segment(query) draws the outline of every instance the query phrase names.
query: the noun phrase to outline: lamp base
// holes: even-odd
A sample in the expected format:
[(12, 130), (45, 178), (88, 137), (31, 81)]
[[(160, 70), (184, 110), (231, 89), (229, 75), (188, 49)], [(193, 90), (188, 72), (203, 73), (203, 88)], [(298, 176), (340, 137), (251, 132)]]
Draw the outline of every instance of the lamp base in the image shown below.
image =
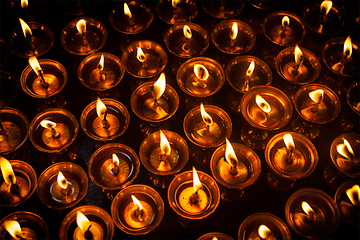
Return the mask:
[(42, 112), (48, 109), (53, 108), (65, 108), (67, 104), (65, 97), (60, 94), (58, 94), (56, 95), (46, 99), (39, 99), (37, 105), (38, 112)]
[(244, 190), (242, 189), (233, 189), (227, 188), (223, 186), (219, 185), (220, 192), (221, 194), (220, 196), (222, 200), (229, 201), (233, 201), (237, 200), (242, 197), (243, 193), (244, 195)]
[(260, 150), (265, 149), (266, 145), (273, 135), (274, 134), (270, 131), (256, 128), (247, 123), (245, 123), (241, 129), (240, 137), (244, 144), (249, 147), (255, 150)]
[(175, 176), (176, 175), (157, 175), (153, 173), (149, 172), (149, 178), (151, 182), (155, 187), (162, 188), (166, 188), (168, 187)]
[(309, 139), (313, 139), (317, 137), (319, 135), (321, 127), (321, 125), (319, 124), (309, 122), (303, 119), (299, 116), (296, 116), (292, 122), (292, 127), (293, 131), (303, 135)]
[(324, 172), (324, 177), (327, 184), (334, 189), (337, 189), (343, 183), (351, 179), (336, 168), (334, 164), (330, 163), (325, 169)]
[(285, 191), (290, 189), (293, 188), (296, 182), (296, 180), (294, 179), (285, 178), (279, 175), (272, 170), (270, 168), (267, 174), (267, 181), (269, 185), (273, 190), (280, 191)]
[(188, 229), (196, 229), (201, 227), (204, 226), (206, 218), (202, 219), (190, 219), (184, 218), (178, 215), (178, 220), (180, 224), (184, 227)]
[(16, 159), (17, 160), (21, 160), (28, 163), (30, 160), (31, 153), (28, 146), (24, 144), (16, 150), (7, 154), (2, 155), (7, 159), (10, 160)]
[(79, 153), (78, 148), (74, 143), (67, 148), (57, 153), (49, 153), (48, 156), (49, 159), (52, 164), (59, 162), (75, 162), (78, 158)]

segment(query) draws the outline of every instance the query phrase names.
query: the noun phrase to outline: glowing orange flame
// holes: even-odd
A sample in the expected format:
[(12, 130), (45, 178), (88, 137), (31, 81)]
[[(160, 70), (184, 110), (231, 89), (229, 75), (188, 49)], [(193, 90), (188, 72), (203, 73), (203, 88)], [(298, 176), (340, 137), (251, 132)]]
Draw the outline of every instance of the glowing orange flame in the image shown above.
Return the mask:
[(101, 116), (105, 115), (105, 113), (107, 110), (106, 105), (102, 102), (100, 98), (98, 96), (97, 101), (96, 108), (97, 114), (99, 118), (104, 118)]
[(116, 154), (112, 154), (112, 158), (113, 162), (112, 162), (114, 166), (118, 166), (120, 162), (119, 159)]
[(39, 71), (43, 72), (42, 71), (42, 70), (36, 57), (30, 57), (29, 60), (28, 59), (30, 65), (34, 71), (37, 75), (38, 77), (39, 75)]
[(246, 72), (246, 76), (251, 77), (253, 73), (255, 66), (255, 65), (254, 61), (252, 61), (249, 66)]
[(352, 52), (352, 44), (350, 36), (348, 36), (345, 41), (344, 45), (344, 49), (343, 51), (345, 55), (346, 53), (348, 57), (351, 56)]
[(124, 4), (124, 13), (127, 17), (132, 18), (132, 14), (126, 2)]
[(146, 56), (140, 47), (138, 47), (137, 50), (137, 58), (140, 62), (144, 62), (146, 60)]
[(336, 147), (338, 153), (343, 156), (347, 159), (352, 159), (352, 158), (354, 154), (353, 150), (349, 142), (345, 139), (343, 139), (343, 144), (338, 144)]
[(358, 205), (360, 201), (360, 188), (358, 184), (354, 185), (351, 188), (346, 190), (346, 193), (348, 197), (352, 203), (354, 205)]
[(193, 169), (193, 185), (194, 193), (196, 193), (202, 186), (202, 185), (199, 178), (196, 170), (194, 166)]
[(5, 158), (1, 156), (0, 157), (0, 166), (3, 178), (4, 178), (5, 183), (9, 185), (16, 182), (16, 178), (11, 165), (9, 161)]
[(208, 79), (209, 75), (209, 73), (206, 67), (200, 64), (195, 64), (194, 67), (194, 72), (197, 78), (201, 80), (205, 80)]
[(56, 127), (56, 123), (48, 120), (42, 120), (40, 123), (41, 126), (48, 129), (54, 128)]
[(231, 144), (227, 138), (226, 139), (226, 145), (225, 154), (225, 158), (229, 164), (230, 166), (234, 167), (235, 164), (230, 160), (233, 159), (237, 164), (238, 160), (236, 156), (235, 152)]
[(270, 229), (265, 225), (260, 225), (258, 229), (258, 233), (259, 235), (262, 239), (266, 239), (271, 233)]
[(266, 113), (269, 113), (271, 111), (271, 107), (270, 106), (260, 95), (256, 95), (255, 99), (256, 103), (260, 109)]
[(308, 215), (310, 215), (314, 213), (313, 209), (311, 207), (307, 202), (303, 201), (301, 204), (301, 206), (304, 212)]
[(177, 8), (176, 7), (180, 2), (180, 0), (172, 0), (172, 4), (173, 8)]
[(284, 142), (287, 148), (287, 149), (291, 149), (295, 147), (293, 139), (291, 134), (285, 134), (283, 137)]
[(201, 116), (205, 124), (210, 125), (212, 125), (213, 121), (213, 120), (210, 115), (206, 112), (203, 104), (201, 102), (200, 108)]
[(325, 10), (325, 14), (326, 16), (331, 9), (332, 7), (332, 1), (325, 0), (327, 1), (323, 1), (320, 6), (320, 11), (322, 12), (324, 8)]
[(104, 68), (104, 55), (102, 54), (99, 62), (99, 66), (98, 64), (100, 70), (102, 71)]
[(234, 22), (231, 28), (230, 36), (231, 40), (235, 40), (238, 34), (238, 27), (236, 22)]
[(21, 0), (21, 8), (26, 8), (28, 5), (28, 1), (26, 0)]
[(160, 129), (160, 146), (162, 154), (166, 155), (166, 156), (170, 154), (171, 150), (171, 149), (170, 145), (166, 137), (162, 131)]
[(14, 239), (18, 239), (18, 237), (17, 236), (22, 234), (21, 228), (19, 223), (17, 221), (13, 220), (7, 220), (3, 222), (4, 226), (7, 231)]
[(324, 92), (322, 89), (318, 89), (320, 90), (315, 90), (309, 93), (309, 97), (316, 103), (317, 103), (317, 104), (321, 102), (323, 98)]
[(81, 19), (77, 22), (76, 27), (78, 31), (78, 32), (82, 34), (82, 33), (86, 32), (86, 21), (83, 19)]
[(219, 239), (215, 236), (211, 239), (213, 240), (217, 240)]
[(165, 73), (161, 73), (157, 81), (153, 84), (153, 88), (154, 98), (157, 100), (162, 96), (165, 90), (166, 86), (166, 80)]
[(290, 20), (288, 16), (284, 16), (282, 19), (282, 26), (285, 27), (289, 25), (290, 21)]
[(22, 29), (23, 33), (25, 37), (26, 38), (28, 34), (31, 35), (32, 35), (32, 32), (30, 28), (25, 21), (23, 21), (20, 17), (19, 19)]
[(192, 38), (192, 33), (190, 27), (188, 25), (184, 25), (183, 29), (183, 33), (185, 37), (185, 38), (189, 39)]
[(301, 63), (301, 59), (303, 55), (302, 51), (300, 49), (297, 44), (296, 44), (294, 52), (295, 56), (295, 62), (296, 64), (300, 64)]
[(57, 178), (57, 181), (60, 187), (64, 189), (66, 189), (68, 187), (68, 183), (66, 179), (62, 173), (62, 172), (59, 171)]
[(84, 232), (88, 230), (91, 224), (87, 217), (81, 212), (79, 211), (77, 211), (77, 215), (76, 220), (78, 227)]
[(143, 207), (139, 200), (133, 195), (131, 195), (133, 202), (139, 209), (140, 211), (144, 208)]

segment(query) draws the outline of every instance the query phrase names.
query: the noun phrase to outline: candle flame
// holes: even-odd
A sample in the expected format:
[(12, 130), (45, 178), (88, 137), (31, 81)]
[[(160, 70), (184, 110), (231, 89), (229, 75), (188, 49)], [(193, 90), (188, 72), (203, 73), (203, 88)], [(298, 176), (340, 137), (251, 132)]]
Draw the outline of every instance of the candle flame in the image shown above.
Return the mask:
[(209, 76), (209, 73), (206, 67), (200, 64), (195, 64), (194, 67), (194, 72), (197, 78), (201, 80), (207, 80)]
[(77, 210), (77, 214), (76, 221), (78, 226), (83, 232), (87, 231), (91, 224), (89, 220), (82, 212), (78, 211)]
[(146, 56), (140, 47), (138, 47), (137, 50), (137, 58), (140, 62), (144, 62), (146, 60)]
[(139, 209), (140, 211), (144, 208), (143, 207), (139, 200), (133, 195), (131, 195), (133, 202)]
[(3, 178), (4, 178), (5, 183), (9, 185), (16, 182), (16, 178), (11, 165), (9, 161), (5, 158), (1, 156), (0, 157), (0, 166)]
[(160, 129), (160, 145), (162, 154), (166, 155), (166, 156), (170, 154), (171, 150), (170, 144), (169, 143), (166, 137), (162, 131)]
[(23, 8), (23, 9), (27, 7), (28, 5), (28, 0), (21, 0), (21, 8)]
[(326, 16), (331, 9), (332, 7), (332, 1), (325, 0), (327, 1), (323, 1), (320, 6), (320, 11), (322, 12), (324, 8), (325, 10), (325, 14)]
[(76, 27), (79, 33), (83, 33), (86, 32), (86, 21), (83, 19), (82, 19), (78, 21), (76, 25)]
[(32, 36), (32, 32), (30, 28), (27, 23), (20, 18), (19, 19), (22, 29), (23, 33), (26, 39), (27, 37), (28, 33), (31, 37)]
[(180, 2), (182, 0), (172, 0), (172, 4), (173, 8), (177, 8), (176, 7)]
[(104, 55), (102, 54), (99, 62), (99, 66), (98, 64), (100, 70), (102, 71), (104, 68)]
[(272, 110), (271, 109), (270, 105), (266, 102), (264, 98), (263, 99), (260, 95), (256, 95), (255, 99), (256, 103), (260, 109), (266, 113), (268, 113)]
[(202, 186), (202, 185), (199, 178), (196, 170), (194, 166), (193, 169), (193, 185), (194, 193), (196, 193)]
[(184, 25), (183, 29), (183, 33), (185, 37), (185, 38), (189, 39), (192, 38), (192, 33), (190, 27), (188, 25)]
[(265, 225), (260, 225), (258, 229), (258, 233), (259, 235), (262, 239), (266, 239), (271, 233), (270, 229)]
[(255, 65), (254, 61), (252, 61), (249, 66), (249, 67), (246, 72), (246, 76), (251, 77), (253, 73), (255, 66)]
[(153, 85), (153, 91), (155, 100), (158, 100), (163, 94), (165, 90), (166, 86), (166, 80), (165, 73), (161, 73), (158, 79)]
[(288, 16), (284, 16), (282, 19), (282, 25), (283, 27), (287, 27), (289, 25), (290, 21), (289, 17)]
[(235, 165), (231, 159), (233, 159), (237, 164), (238, 160), (236, 156), (235, 152), (229, 140), (226, 137), (226, 144), (225, 155), (225, 159), (226, 159), (230, 166), (234, 167), (234, 164), (236, 167), (236, 163)]
[(213, 240), (217, 240), (219, 239), (215, 236), (211, 239)]
[(48, 129), (54, 128), (56, 127), (56, 123), (48, 120), (42, 120), (40, 123), (41, 126)]
[(208, 126), (212, 125), (213, 121), (213, 120), (210, 115), (206, 112), (203, 104), (201, 102), (200, 108), (201, 116), (205, 124), (210, 125)]
[(358, 205), (360, 201), (360, 188), (358, 184), (354, 185), (349, 189), (346, 190), (346, 193), (348, 197), (352, 203), (354, 205)]
[(309, 97), (316, 103), (317, 103), (317, 104), (321, 102), (323, 98), (324, 92), (322, 89), (318, 89), (320, 90), (315, 90), (309, 93)]
[(238, 27), (236, 22), (234, 22), (231, 28), (230, 36), (231, 40), (235, 40), (238, 34)]
[(338, 153), (343, 156), (347, 159), (352, 159), (352, 158), (354, 154), (353, 150), (349, 142), (345, 139), (343, 139), (343, 144), (338, 144), (336, 147)]
[(57, 181), (60, 187), (64, 189), (66, 189), (68, 187), (68, 183), (66, 179), (60, 170), (57, 177)]
[(127, 17), (132, 18), (132, 14), (126, 2), (124, 4), (124, 13)]
[(42, 72), (42, 70), (36, 57), (30, 57), (29, 60), (28, 59), (30, 65), (34, 71), (37, 75), (38, 77), (39, 75), (39, 71)]
[(7, 231), (14, 239), (18, 239), (18, 235), (22, 234), (22, 233), (20, 225), (17, 221), (13, 220), (7, 220), (3, 222), (4, 226)]
[(295, 146), (292, 135), (290, 134), (285, 134), (283, 137), (284, 142), (287, 148), (287, 149), (291, 149), (295, 148)]
[(98, 96), (97, 101), (96, 108), (97, 114), (99, 118), (102, 118), (102, 114), (103, 116), (107, 110), (106, 105), (102, 102), (100, 98)]
[(303, 201), (301, 204), (301, 206), (304, 212), (308, 215), (310, 215), (314, 213), (313, 209), (311, 207), (307, 202)]
[(298, 46), (297, 44), (296, 44), (294, 52), (295, 56), (295, 62), (296, 64), (300, 64), (301, 62), (301, 58), (303, 57), (303, 53), (302, 52)]
[(352, 44), (351, 40), (350, 35), (346, 38), (344, 45), (344, 51), (343, 49), (344, 55), (345, 53), (348, 57), (351, 56), (352, 52)]
[(120, 162), (119, 159), (116, 154), (115, 155), (113, 152), (112, 157), (113, 162), (112, 162), (114, 166), (118, 166)]

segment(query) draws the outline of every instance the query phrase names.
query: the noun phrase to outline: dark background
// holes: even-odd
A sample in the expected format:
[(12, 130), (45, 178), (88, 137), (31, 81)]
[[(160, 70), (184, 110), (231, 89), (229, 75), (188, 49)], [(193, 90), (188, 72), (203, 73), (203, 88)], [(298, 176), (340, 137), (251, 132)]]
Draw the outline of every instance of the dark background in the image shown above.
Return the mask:
[[(236, 239), (239, 226), (246, 217), (259, 212), (270, 212), (285, 221), (285, 203), (291, 194), (302, 188), (317, 188), (334, 197), (336, 189), (327, 184), (324, 177), (324, 169), (332, 164), (329, 151), (331, 143), (336, 137), (345, 132), (359, 132), (359, 117), (351, 110), (346, 101), (346, 90), (351, 83), (359, 80), (357, 76), (350, 78), (338, 76), (329, 71), (321, 59), (321, 51), (323, 44), (332, 37), (321, 36), (308, 30), (305, 39), (299, 46), (304, 47), (316, 54), (322, 64), (321, 74), (315, 82), (327, 85), (337, 93), (341, 102), (341, 110), (339, 116), (332, 122), (321, 126), (320, 134), (312, 141), (318, 150), (319, 160), (317, 168), (310, 176), (297, 181), (295, 187), (290, 190), (278, 192), (271, 189), (268, 184), (266, 178), (269, 168), (264, 159), (264, 150), (256, 151), (262, 162), (262, 169), (259, 179), (251, 186), (245, 189), (244, 197), (232, 202), (221, 201), (215, 212), (206, 219), (205, 225), (196, 229), (186, 229), (179, 224), (176, 213), (171, 209), (167, 201), (167, 190), (155, 188), (163, 198), (165, 205), (165, 215), (159, 226), (152, 232), (143, 236), (129, 236), (115, 227), (114, 239), (195, 239), (208, 232), (222, 232)], [(55, 1), (42, 2), (36, 1), (40, 9), (46, 9), (46, 16), (42, 18), (40, 13), (34, 19), (50, 27), (54, 34), (54, 43), (49, 51), (37, 59), (52, 59), (64, 65), (67, 70), (69, 78), (67, 84), (61, 93), (67, 101), (66, 109), (72, 112), (79, 122), (82, 110), (93, 100), (91, 96), (92, 92), (79, 82), (77, 75), (77, 68), (84, 56), (72, 55), (63, 49), (60, 43), (60, 33), (64, 26), (78, 16), (68, 15), (61, 11)], [(256, 41), (254, 47), (247, 53), (265, 60), (272, 69), (273, 79), (271, 85), (281, 89), (290, 95), (295, 92), (298, 86), (290, 86), (278, 75), (274, 67), (274, 58), (283, 48), (272, 43), (263, 35), (261, 25), (267, 14), (277, 11), (290, 11), (301, 17), (308, 1), (284, 1), (280, 6), (272, 10), (260, 10), (246, 2), (241, 13), (234, 18), (248, 23), (256, 32)], [(108, 38), (105, 45), (100, 51), (114, 54), (121, 58), (123, 47), (130, 42), (142, 39), (155, 41), (165, 48), (163, 36), (170, 26), (159, 19), (155, 11), (156, 1), (146, 1), (154, 13), (154, 19), (150, 27), (142, 33), (132, 36), (118, 32), (111, 26), (108, 16), (111, 9), (118, 2), (114, 1), (99, 1), (95, 9), (83, 16), (96, 18), (107, 26)], [(140, 128), (141, 120), (134, 115), (130, 106), (131, 91), (142, 82), (126, 72), (121, 82), (115, 87), (119, 92), (119, 101), (125, 104), (130, 114), (130, 127), (119, 140), (132, 148), (137, 152), (144, 137)], [(42, 217), (48, 225), (50, 239), (56, 239), (63, 218), (73, 208), (59, 211), (47, 208), (40, 200), (36, 192), (32, 197), (16, 208), (1, 208), (0, 219), (13, 212), (23, 210), (34, 212)], [(175, 77), (179, 64), (185, 61), (174, 56), (167, 50), (169, 60), (165, 70), (167, 82), (179, 93), (180, 103), (179, 108), (175, 115), (167, 121), (169, 130), (177, 132), (187, 140), (182, 128), (183, 118), (190, 109), (190, 103), (193, 99), (186, 96), (177, 85)], [(229, 106), (228, 96), (235, 92), (226, 81), (221, 90), (206, 101), (222, 108), (230, 115), (233, 123), (233, 130), (229, 141), (241, 143), (240, 134), (241, 127), (246, 123), (242, 115), (235, 112)], [(1, 1), (1, 38), (7, 41), (12, 31), (20, 25), (17, 19), (19, 1)], [(90, 157), (95, 150), (95, 141), (91, 139), (80, 129), (75, 143), (79, 149), (79, 158), (77, 162), (87, 173), (87, 164)], [(20, 87), (15, 101), (9, 106), (24, 112), (30, 121), (38, 114), (37, 107), (38, 100), (25, 94)], [(89, 186), (86, 198), (77, 205), (94, 205), (102, 207), (110, 213), (111, 202), (102, 195), (101, 189), (89, 179)], [(46, 153), (38, 151), (28, 139), (25, 143), (29, 148), (31, 153), (30, 163), (39, 175), (51, 164)], [(22, 72), (28, 64), (27, 59), (11, 54), (0, 70), (10, 72), (19, 81)], [(359, 239), (359, 229), (340, 219), (339, 227), (329, 239)], [(199, 24), (210, 33), (214, 26), (221, 21), (207, 14), (203, 9), (200, 1), (196, 1), (199, 13), (193, 22)], [(223, 54), (211, 43), (202, 56), (211, 57), (225, 67), (228, 62), (236, 56)], [(348, 23), (337, 36), (344, 37), (350, 35), (353, 40), (359, 41), (359, 24), (348, 18)], [(190, 170), (194, 166), (199, 170), (211, 174), (209, 164), (200, 164), (191, 157), (182, 171)], [(133, 183), (151, 185), (147, 170), (141, 165), (140, 173)], [(292, 122), (298, 115), (294, 108), (292, 119), (284, 128), (273, 132), (292, 131)], [(355, 1), (334, 1), (334, 5), (341, 6), (346, 3), (359, 10), (359, 3)], [(291, 231), (294, 240), (302, 238)], [(345, 176), (342, 181), (352, 180)], [(33, 19), (24, 17), (25, 22)], [(156, 76), (149, 80), (157, 80)], [(7, 49), (1, 49), (2, 53)]]

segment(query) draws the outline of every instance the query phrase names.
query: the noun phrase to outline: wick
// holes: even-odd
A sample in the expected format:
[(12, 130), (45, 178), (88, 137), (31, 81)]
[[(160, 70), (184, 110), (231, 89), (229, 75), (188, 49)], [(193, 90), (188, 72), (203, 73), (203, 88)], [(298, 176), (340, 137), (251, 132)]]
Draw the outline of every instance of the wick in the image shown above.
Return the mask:
[(160, 157), (160, 160), (164, 162), (167, 161), (168, 156), (164, 154), (163, 153)]
[[(64, 195), (68, 195), (70, 191), (70, 189), (68, 185), (65, 189), (63, 188), (59, 191)], [(65, 179), (64, 181), (66, 181)]]
[(104, 114), (104, 118), (103, 118), (101, 126), (106, 129), (107, 129), (111, 126), (110, 125), (106, 118), (107, 116), (107, 109)]
[(85, 45), (89, 45), (89, 44), (86, 37), (85, 32), (86, 31), (82, 32), (83, 44)]
[(32, 51), (35, 51), (35, 46), (33, 42), (33, 36), (30, 34), (29, 33), (26, 37), (27, 41), (28, 40), (30, 47)]
[(301, 66), (304, 60), (303, 54), (301, 57), (300, 55), (300, 59), (299, 62), (293, 69), (292, 74), (294, 75), (298, 75), (298, 70), (300, 66), (300, 64)]
[(138, 208), (135, 210), (135, 215), (138, 219), (139, 221), (143, 221), (144, 219), (144, 215), (143, 211)]
[(233, 175), (237, 175), (238, 171), (237, 173), (237, 163), (232, 157), (231, 160), (232, 165), (229, 166), (231, 166), (230, 169), (230, 173)]
[(154, 86), (151, 86), (150, 89), (152, 92), (154, 103), (152, 107), (153, 110), (156, 110), (158, 106), (158, 103), (156, 97), (155, 99)]
[(19, 191), (19, 186), (15, 183), (12, 175), (9, 175), (9, 178), (11, 183), (10, 192), (14, 193), (18, 193)]
[(184, 52), (189, 53), (190, 51), (190, 44), (188, 42), (189, 39), (187, 38), (185, 38), (185, 42), (182, 47), (182, 50), (184, 50)]
[(324, 6), (321, 10), (320, 17), (320, 23), (322, 26), (324, 19), (324, 18), (326, 11), (325, 7)]
[(60, 136), (60, 132), (56, 132), (55, 128), (51, 128), (52, 137), (54, 138), (58, 138)]
[(287, 149), (288, 159), (287, 157), (287, 162), (288, 164), (292, 164), (294, 159), (292, 158), (294, 158), (294, 154), (293, 154), (295, 151), (295, 147), (290, 147)]
[(91, 231), (90, 230), (90, 229), (92, 225), (91, 224), (87, 230), (84, 235), (85, 239), (92, 240), (93, 239), (93, 235)]
[(307, 214), (307, 217), (305, 219), (306, 222), (313, 222), (314, 220), (314, 213), (313, 212), (309, 212), (311, 213)]
[(103, 69), (102, 71), (101, 66), (99, 63), (97, 67), (99, 71), (99, 80), (101, 81), (105, 80), (104, 76), (103, 75)]
[(130, 26), (134, 26), (135, 22), (134, 24), (133, 18), (128, 16), (127, 14), (126, 16), (127, 18)]
[(118, 175), (119, 173), (119, 166), (117, 164), (113, 164), (113, 169), (112, 167), (111, 171), (113, 175)]
[(40, 74), (41, 82), (41, 83), (44, 88), (48, 88), (49, 86), (49, 85), (45, 80), (43, 76), (42, 70), (38, 70), (39, 76)]
[(198, 191), (196, 191), (190, 198), (190, 203), (193, 204), (197, 203), (199, 200)]
[(246, 75), (245, 77), (244, 90), (244, 91), (248, 91), (249, 89), (250, 76)]
[(319, 106), (323, 99), (323, 97), (322, 95), (319, 101), (319, 102), (314, 103), (312, 108), (311, 109), (312, 112), (317, 112), (319, 108)]
[(286, 34), (285, 36), (286, 27), (287, 29), (287, 24), (283, 24), (285, 25), (281, 25), (281, 29), (280, 36), (281, 38), (285, 38)]

